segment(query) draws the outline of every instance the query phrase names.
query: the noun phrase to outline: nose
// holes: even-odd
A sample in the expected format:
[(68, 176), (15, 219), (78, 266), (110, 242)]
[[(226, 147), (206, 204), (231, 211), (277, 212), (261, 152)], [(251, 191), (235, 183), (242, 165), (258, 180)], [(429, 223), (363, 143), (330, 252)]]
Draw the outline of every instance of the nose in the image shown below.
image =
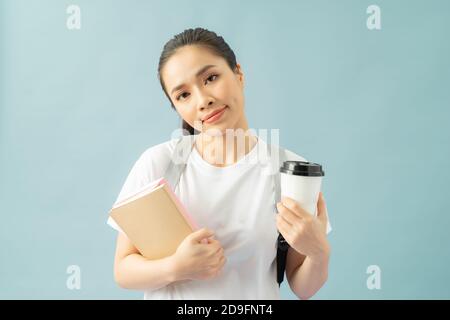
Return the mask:
[(209, 108), (214, 102), (214, 98), (209, 95), (205, 92), (202, 92), (202, 90), (199, 90), (198, 93), (198, 98), (199, 96), (198, 103), (198, 107), (199, 111), (204, 111), (204, 110)]

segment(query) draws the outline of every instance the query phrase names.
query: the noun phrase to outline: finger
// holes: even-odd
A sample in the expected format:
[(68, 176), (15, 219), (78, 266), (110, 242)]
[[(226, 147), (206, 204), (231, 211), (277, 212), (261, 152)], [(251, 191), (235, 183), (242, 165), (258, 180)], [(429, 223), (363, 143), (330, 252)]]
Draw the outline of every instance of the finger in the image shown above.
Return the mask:
[(208, 257), (212, 257), (220, 254), (223, 250), (223, 249), (219, 244), (215, 244), (213, 245), (209, 245), (209, 247), (205, 247), (205, 252)]
[(201, 241), (202, 239), (214, 236), (214, 232), (213, 231), (208, 229), (209, 228), (203, 228), (201, 229), (196, 231), (191, 234), (191, 240), (197, 242)]
[(217, 266), (218, 270), (219, 269), (224, 265), (226, 261), (226, 257), (224, 256), (222, 256), (219, 260)]
[(222, 269), (225, 264), (227, 260), (226, 257), (223, 257), (221, 260), (221, 261), (219, 265), (219, 269)]
[(277, 206), (279, 213), (289, 224), (294, 225), (300, 223), (301, 219), (298, 215), (294, 214), (292, 211), (285, 207), (281, 204), (277, 204)]
[(222, 259), (216, 267), (210, 269), (211, 271), (211, 276), (216, 276), (220, 275), (224, 265), (226, 261), (226, 259)]
[(223, 256), (224, 252), (224, 249), (221, 247), (219, 247), (216, 251), (215, 250), (213, 255), (216, 256)]
[(209, 267), (209, 268), (213, 269), (217, 269), (224, 265), (224, 264), (226, 260), (225, 256), (223, 256), (219, 258), (214, 261)]
[(329, 223), (328, 222), (328, 217), (326, 203), (322, 192), (320, 192), (319, 195), (319, 197), (317, 205), (317, 212), (318, 212), (317, 216), (320, 221), (325, 224)]
[(306, 218), (312, 215), (309, 213), (301, 207), (298, 203), (298, 202), (291, 198), (283, 196), (281, 200), (283, 206), (284, 206), (290, 210), (294, 213), (301, 218)]
[(210, 248), (212, 248), (216, 249), (220, 247), (221, 247), (221, 246), (220, 242), (216, 239), (210, 239), (209, 243), (208, 244)]
[(220, 272), (227, 261), (227, 259), (228, 258), (224, 257), (220, 260), (219, 266), (217, 267), (218, 271), (219, 272)]
[(288, 227), (292, 227), (292, 225), (284, 218), (282, 214), (277, 214), (276, 217), (277, 224), (279, 223), (283, 223), (284, 225)]
[(290, 236), (290, 231), (292, 227), (288, 222), (281, 217), (282, 216), (277, 215), (277, 227), (279, 231), (285, 239), (287, 241)]

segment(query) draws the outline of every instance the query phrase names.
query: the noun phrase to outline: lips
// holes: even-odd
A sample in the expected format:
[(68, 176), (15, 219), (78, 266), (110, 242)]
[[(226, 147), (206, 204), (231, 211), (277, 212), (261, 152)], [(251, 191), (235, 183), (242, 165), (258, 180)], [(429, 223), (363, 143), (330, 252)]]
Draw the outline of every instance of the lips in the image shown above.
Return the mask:
[(212, 112), (211, 113), (207, 115), (203, 118), (202, 119), (203, 122), (207, 120), (217, 114), (224, 110), (224, 109), (228, 107), (226, 106), (222, 108)]

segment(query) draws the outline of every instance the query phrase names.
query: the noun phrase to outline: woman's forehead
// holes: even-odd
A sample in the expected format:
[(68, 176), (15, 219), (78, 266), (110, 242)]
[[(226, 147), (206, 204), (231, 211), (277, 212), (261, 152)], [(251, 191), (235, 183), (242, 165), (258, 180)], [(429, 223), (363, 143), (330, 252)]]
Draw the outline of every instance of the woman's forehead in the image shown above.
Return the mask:
[(178, 83), (181, 80), (194, 79), (197, 72), (207, 65), (213, 65), (217, 67), (223, 67), (226, 63), (224, 59), (212, 53), (208, 49), (197, 46), (185, 46), (185, 47), (178, 49), (176, 53), (170, 57), (163, 68), (162, 73), (165, 82), (169, 88), (176, 85), (174, 81)]

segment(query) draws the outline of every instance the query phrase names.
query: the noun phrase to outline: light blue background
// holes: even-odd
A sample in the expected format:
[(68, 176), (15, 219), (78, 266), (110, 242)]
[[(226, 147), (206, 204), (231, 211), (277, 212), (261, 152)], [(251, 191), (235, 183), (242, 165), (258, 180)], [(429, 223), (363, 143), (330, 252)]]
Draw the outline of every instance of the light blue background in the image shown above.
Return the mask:
[[(0, 298), (56, 299), (142, 299), (142, 292), (120, 289), (113, 281), (113, 261), (116, 233), (105, 224), (108, 212), (133, 164), (141, 153), (150, 146), (166, 141), (180, 122), (160, 88), (156, 75), (158, 59), (164, 43), (174, 35), (190, 27), (202, 26), (221, 34), (234, 50), (246, 76), (246, 108), (250, 128), (281, 128), (281, 145), (324, 165), (326, 173), (323, 187), (333, 228), (330, 238), (332, 249), (329, 280), (314, 299), (409, 299), (450, 298), (449, 201), (450, 83), (450, 3), (446, 1), (179, 1), (36, 1), (0, 0), (0, 242)], [(81, 7), (81, 31), (71, 31), (66, 28), (66, 7), (75, 3)], [(366, 9), (371, 3), (381, 6), (382, 30), (368, 31)], [(381, 267), (381, 290), (368, 290), (366, 269), (370, 264)], [(68, 265), (81, 266), (81, 290), (69, 290), (66, 286)], [(281, 294), (284, 299), (296, 298), (285, 283)]]

